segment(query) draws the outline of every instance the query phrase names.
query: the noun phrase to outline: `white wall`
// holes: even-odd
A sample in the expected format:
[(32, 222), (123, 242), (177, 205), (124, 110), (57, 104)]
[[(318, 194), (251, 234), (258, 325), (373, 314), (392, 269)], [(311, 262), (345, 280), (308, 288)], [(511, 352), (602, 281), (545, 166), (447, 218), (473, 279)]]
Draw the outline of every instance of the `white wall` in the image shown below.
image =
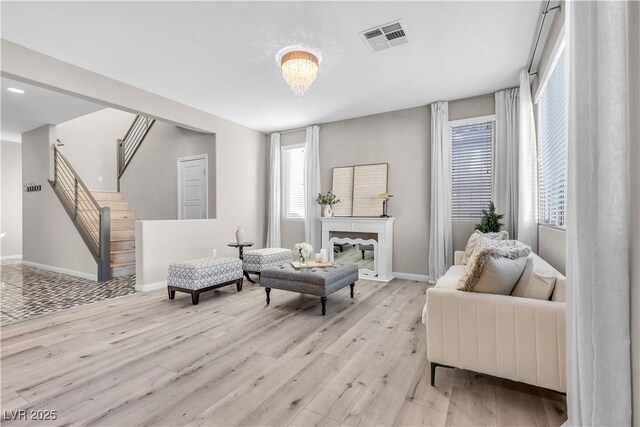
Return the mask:
[(95, 280), (97, 264), (79, 234), (48, 181), (50, 169), (51, 147), (56, 138), (55, 127), (47, 125), (22, 134), (22, 182), (33, 182), (42, 186), (42, 190), (38, 192), (22, 192), (23, 254), (23, 261), (52, 269), (56, 269)]
[(148, 220), (178, 219), (177, 182), (177, 159), (183, 157), (202, 154), (206, 154), (208, 158), (208, 218), (216, 218), (216, 156), (215, 135), (197, 132), (161, 122), (156, 122), (134, 156), (121, 179), (121, 191), (125, 200), (129, 202), (129, 206), (135, 211), (136, 218)]
[(564, 275), (566, 274), (566, 230), (540, 225), (538, 227), (538, 255), (546, 261), (557, 270)]
[[(224, 244), (233, 241), (236, 226), (242, 224), (247, 233), (247, 238), (256, 242), (256, 247), (263, 247), (266, 236), (266, 207), (267, 153), (264, 134), (202, 111), (58, 60), (2, 39), (0, 68), (4, 76), (38, 86), (47, 88), (135, 114), (143, 114), (168, 123), (207, 133), (215, 134), (216, 152), (216, 218), (214, 222)], [(44, 225), (38, 223), (38, 217), (34, 214), (27, 221), (23, 221), (25, 229), (32, 224), (34, 232), (31, 238), (40, 243), (40, 251), (32, 247), (33, 257), (62, 264), (77, 263), (77, 269), (95, 272), (95, 262), (92, 268), (87, 268), (85, 255), (93, 260), (69, 220), (70, 229), (62, 233), (65, 239), (77, 239), (80, 244), (65, 250), (65, 245), (43, 232)], [(39, 215), (52, 215), (41, 206), (37, 207)], [(49, 225), (63, 222), (61, 217), (56, 221), (45, 221)], [(60, 203), (50, 205), (57, 207), (66, 215)], [(43, 170), (48, 169), (41, 163)]]
[(22, 148), (20, 143), (2, 141), (0, 146), (1, 168), (1, 225), (0, 234), (5, 234), (1, 239), (0, 258), (4, 259), (11, 258), (19, 258), (22, 254), (22, 152)]
[[(123, 139), (136, 115), (110, 108), (105, 109), (70, 120), (56, 126), (57, 138), (65, 145), (58, 148), (68, 160), (90, 190), (117, 191), (117, 139)], [(97, 179), (102, 176), (102, 183)]]

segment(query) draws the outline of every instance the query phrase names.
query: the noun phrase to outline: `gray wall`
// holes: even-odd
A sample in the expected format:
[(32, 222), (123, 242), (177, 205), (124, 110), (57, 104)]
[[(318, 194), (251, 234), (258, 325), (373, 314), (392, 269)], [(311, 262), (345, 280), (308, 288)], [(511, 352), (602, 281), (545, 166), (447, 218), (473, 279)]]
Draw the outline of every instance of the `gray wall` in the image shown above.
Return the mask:
[[(58, 148), (69, 161), (90, 190), (117, 191), (117, 139), (123, 139), (135, 116), (134, 114), (110, 108), (105, 109), (76, 118), (56, 126), (57, 137), (65, 145)], [(102, 176), (102, 183), (97, 179)]]
[[(394, 225), (394, 271), (427, 276), (430, 204), (430, 106), (421, 106), (413, 108), (324, 124), (320, 125), (320, 158), (322, 191), (326, 193), (331, 187), (332, 168), (357, 164), (389, 163), (389, 190), (394, 196), (389, 205), (389, 213), (397, 218)], [(493, 94), (449, 103), (450, 120), (495, 114), (494, 98)], [(289, 247), (304, 239), (304, 223), (300, 221), (290, 221), (282, 220), (282, 246)], [(455, 250), (464, 248), (475, 223), (454, 221), (453, 228)], [(284, 133), (281, 137), (281, 146), (305, 142), (305, 131)]]
[(23, 260), (25, 261), (65, 270), (88, 277), (96, 277), (96, 263), (62, 205), (48, 182), (50, 167), (50, 158), (51, 144), (56, 140), (55, 126), (44, 126), (22, 134), (22, 182), (34, 182), (42, 186), (41, 192), (22, 193), (23, 209), (22, 213), (23, 231)]
[(22, 253), (22, 152), (22, 147), (20, 143), (2, 141), (0, 146), (1, 168), (1, 214), (2, 220), (0, 234), (5, 233), (1, 240), (0, 257), (19, 257)]
[[(185, 129), (161, 122), (156, 122), (132, 160), (121, 179), (121, 191), (125, 199), (136, 214), (136, 218), (148, 220), (178, 219), (177, 186), (177, 158), (202, 154), (208, 154), (208, 218), (215, 218), (216, 200), (216, 157), (215, 136)], [(234, 159), (227, 160), (233, 163), (242, 161)], [(237, 178), (241, 178), (240, 168)]]
[(542, 225), (538, 225), (538, 255), (549, 263), (553, 267), (561, 273), (566, 275), (566, 230)]
[(630, 252), (631, 268), (631, 323), (632, 357), (633, 411), (633, 425), (640, 425), (640, 221), (637, 220), (640, 216), (640, 80), (636, 77), (640, 75), (640, 2), (628, 2), (629, 16), (629, 71), (628, 75), (629, 89), (629, 113), (630, 131), (629, 140), (636, 143), (631, 144), (630, 157), (630, 168), (631, 174), (630, 197), (631, 207), (630, 218), (635, 219), (632, 223)]

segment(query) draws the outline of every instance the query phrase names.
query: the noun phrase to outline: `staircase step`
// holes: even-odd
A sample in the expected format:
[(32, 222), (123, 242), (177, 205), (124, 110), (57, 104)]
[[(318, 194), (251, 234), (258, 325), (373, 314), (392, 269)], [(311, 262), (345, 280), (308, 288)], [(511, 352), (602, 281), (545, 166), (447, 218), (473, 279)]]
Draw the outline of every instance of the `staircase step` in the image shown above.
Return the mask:
[(122, 194), (118, 192), (98, 191), (93, 191), (91, 192), (93, 196), (98, 202), (103, 201), (122, 201), (123, 199)]
[(122, 210), (111, 209), (110, 212), (110, 216), (112, 220), (115, 219), (135, 219), (135, 213), (134, 211), (130, 209)]
[(103, 201), (97, 200), (98, 204), (102, 207), (106, 207), (105, 206), (109, 207), (112, 211), (115, 210), (129, 210), (128, 202), (124, 201)]
[(120, 230), (129, 229), (134, 230), (135, 228), (135, 219), (126, 218), (124, 219), (113, 219), (112, 217), (111, 222), (111, 229), (114, 230)]
[(116, 239), (112, 239), (110, 243), (111, 253), (115, 252), (129, 250), (135, 250), (135, 240), (133, 239), (122, 239), (120, 240)]
[(110, 269), (111, 271), (111, 277), (118, 277), (135, 274), (136, 270), (136, 266), (135, 262), (131, 263), (112, 264)]
[(112, 266), (116, 264), (129, 263), (135, 263), (135, 250), (131, 250), (115, 251), (112, 250), (110, 256), (110, 261)]
[(111, 228), (111, 240), (134, 240), (135, 238), (135, 230), (131, 229), (122, 229), (120, 230)]

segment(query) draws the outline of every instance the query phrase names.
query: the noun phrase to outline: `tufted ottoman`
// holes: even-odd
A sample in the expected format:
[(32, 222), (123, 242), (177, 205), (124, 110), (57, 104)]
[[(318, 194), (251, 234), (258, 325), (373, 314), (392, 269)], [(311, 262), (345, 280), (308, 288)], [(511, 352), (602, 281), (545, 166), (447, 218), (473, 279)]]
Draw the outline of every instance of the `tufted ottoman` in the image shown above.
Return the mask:
[(351, 288), (351, 296), (353, 299), (354, 293), (354, 287), (355, 283), (358, 279), (358, 267), (354, 264), (338, 264), (328, 267), (321, 267), (305, 269), (296, 269), (290, 264), (286, 264), (274, 267), (263, 270), (261, 276), (261, 286), (265, 288), (267, 305), (270, 303), (270, 292), (272, 288), (277, 289), (319, 296), (322, 304), (322, 315), (324, 316), (326, 312), (326, 306), (327, 296), (349, 285)]
[(268, 268), (278, 266), (285, 263), (290, 263), (292, 260), (292, 252), (290, 249), (278, 248), (266, 248), (264, 249), (260, 249), (245, 251), (243, 255), (243, 268), (245, 276), (251, 283), (255, 283), (249, 276), (249, 274), (254, 274), (260, 276), (262, 271)]
[(199, 293), (235, 283), (238, 291), (242, 290), (243, 273), (242, 266), (242, 261), (236, 258), (231, 258), (221, 257), (219, 258), (204, 258), (177, 263), (169, 265), (169, 272), (167, 282), (169, 299), (173, 300), (175, 296), (175, 291), (191, 293), (193, 305), (198, 304)]

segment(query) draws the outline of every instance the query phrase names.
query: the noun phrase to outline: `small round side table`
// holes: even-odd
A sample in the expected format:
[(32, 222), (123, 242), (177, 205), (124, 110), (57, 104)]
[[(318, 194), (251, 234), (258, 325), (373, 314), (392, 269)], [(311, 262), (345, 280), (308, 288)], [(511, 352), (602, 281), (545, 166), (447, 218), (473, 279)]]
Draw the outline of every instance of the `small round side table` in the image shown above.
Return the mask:
[[(242, 242), (238, 243), (230, 243), (226, 246), (238, 248), (239, 254), (239, 259), (243, 260), (243, 252), (245, 247), (250, 247), (254, 245), (254, 242)], [(256, 283), (249, 276), (247, 272), (245, 270), (244, 273), (244, 277), (252, 283)]]

